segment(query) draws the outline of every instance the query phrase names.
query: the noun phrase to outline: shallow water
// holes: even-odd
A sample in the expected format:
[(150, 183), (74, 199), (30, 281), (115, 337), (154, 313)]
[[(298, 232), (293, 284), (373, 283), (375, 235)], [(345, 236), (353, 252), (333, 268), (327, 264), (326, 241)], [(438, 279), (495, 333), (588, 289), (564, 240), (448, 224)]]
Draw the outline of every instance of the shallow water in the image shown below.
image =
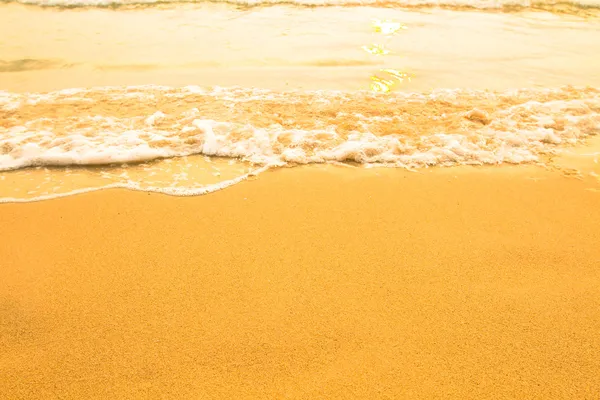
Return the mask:
[[(536, 12), (513, 14), (431, 9), (412, 11), (367, 7), (301, 8), (285, 6), (252, 9), (245, 11), (222, 5), (186, 5), (169, 9), (151, 8), (117, 11), (101, 9), (66, 10), (4, 5), (0, 14), (0, 72), (0, 88), (19, 91), (39, 91), (88, 86), (154, 84), (174, 85), (229, 86), (233, 85), (277, 89), (336, 89), (351, 90), (368, 89), (369, 77), (380, 68), (395, 68), (414, 74), (414, 80), (403, 84), (400, 90), (413, 91), (458, 87), (500, 89), (565, 85), (600, 85), (600, 19), (584, 19), (573, 16)], [(396, 20), (406, 24), (408, 29), (389, 36), (374, 32), (371, 26), (371, 18)], [(383, 43), (392, 53), (375, 57), (360, 47)]]
[[(465, 10), (463, 5), (404, 9), (346, 6), (308, 8), (289, 5), (241, 9), (223, 4), (174, 4), (137, 8), (66, 8), (62, 7), (43, 7), (8, 4), (0, 5), (0, 131), (0, 195), (7, 200), (38, 198), (112, 185), (177, 194), (198, 194), (236, 182), (265, 167), (321, 162), (345, 162), (413, 168), (439, 165), (542, 163), (569, 146), (579, 145), (600, 132), (600, 53), (600, 19), (593, 16), (595, 8), (544, 6), (554, 12), (539, 11), (540, 4), (509, 13), (505, 3), (469, 3), (484, 10)], [(375, 18), (402, 22), (409, 28), (391, 36), (374, 31), (371, 21)], [(373, 76), (394, 81), (392, 93), (376, 95), (368, 92)], [(382, 68), (407, 72), (413, 79), (397, 82)], [(390, 54), (376, 56), (363, 49), (382, 44)], [(112, 87), (40, 94), (54, 89)], [(203, 156), (229, 157), (209, 166)], [(81, 166), (108, 163), (116, 166), (86, 168)], [(153, 159), (190, 156), (162, 162)], [(42, 169), (10, 171), (31, 166)], [(143, 163), (121, 166), (125, 161)]]

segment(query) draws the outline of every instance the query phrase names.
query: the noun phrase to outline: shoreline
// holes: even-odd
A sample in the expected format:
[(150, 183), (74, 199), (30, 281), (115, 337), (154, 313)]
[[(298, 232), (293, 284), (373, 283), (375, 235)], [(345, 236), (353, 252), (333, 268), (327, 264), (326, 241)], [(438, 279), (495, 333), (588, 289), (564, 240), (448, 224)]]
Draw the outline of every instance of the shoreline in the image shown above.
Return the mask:
[(0, 218), (12, 230), (3, 234), (0, 258), (6, 261), (0, 288), (0, 390), (9, 397), (88, 398), (150, 396), (224, 398), (386, 398), (390, 397), (465, 398), (497, 397), (560, 398), (597, 398), (600, 370), (599, 310), (600, 211), (598, 194), (585, 190), (588, 183), (532, 168), (448, 170), (417, 174), (396, 170), (352, 170), (328, 167), (289, 169), (262, 174), (260, 178), (206, 196), (181, 198), (120, 190), (109, 190), (35, 203), (0, 205)]

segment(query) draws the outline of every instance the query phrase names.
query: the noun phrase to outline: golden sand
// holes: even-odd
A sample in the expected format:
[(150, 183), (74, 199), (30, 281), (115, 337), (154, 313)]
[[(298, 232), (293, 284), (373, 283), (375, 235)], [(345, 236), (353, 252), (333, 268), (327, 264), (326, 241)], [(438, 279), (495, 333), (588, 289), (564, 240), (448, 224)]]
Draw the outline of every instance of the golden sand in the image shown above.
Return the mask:
[(3, 398), (96, 398), (310, 399), (459, 398), (594, 399), (600, 397), (600, 207), (600, 193), (587, 189), (593, 184), (528, 167), (493, 169), (452, 169), (411, 173), (402, 171), (310, 167), (278, 170), (220, 192), (201, 197), (179, 198), (121, 190), (110, 190), (37, 203), (0, 205), (2, 228), (0, 296), (0, 392)]

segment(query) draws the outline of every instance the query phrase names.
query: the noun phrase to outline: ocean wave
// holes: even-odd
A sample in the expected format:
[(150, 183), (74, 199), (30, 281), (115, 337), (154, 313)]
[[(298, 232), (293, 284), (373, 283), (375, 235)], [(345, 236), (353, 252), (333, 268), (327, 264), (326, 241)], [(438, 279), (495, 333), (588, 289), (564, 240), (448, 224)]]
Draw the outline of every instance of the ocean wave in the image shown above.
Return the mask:
[(0, 196), (0, 204), (11, 203), (28, 203), (49, 200), (109, 189), (125, 189), (164, 194), (173, 196), (184, 197), (198, 196), (207, 194), (222, 190), (239, 183), (268, 170), (269, 166), (265, 166), (233, 178), (210, 184), (191, 185), (182, 187), (178, 187), (170, 185), (155, 186), (129, 180), (126, 182), (117, 182), (95, 187), (84, 187), (67, 191), (62, 193), (47, 193), (39, 194), (34, 192), (24, 197), (20, 197)]
[(34, 166), (102, 165), (126, 163), (198, 154), (234, 158), (262, 167), (303, 164), (345, 162), (416, 169), (431, 166), (538, 163), (546, 155), (556, 153), (563, 146), (574, 145), (600, 132), (600, 90), (593, 88), (523, 89), (500, 92), (465, 90), (438, 90), (428, 93), (395, 93), (384, 95), (369, 92), (305, 91), (277, 92), (252, 88), (220, 88), (140, 86), (65, 90), (48, 93), (23, 93), (0, 92), (0, 172)]
[(129, 8), (186, 4), (202, 4), (206, 3), (227, 4), (245, 8), (281, 5), (287, 5), (303, 7), (352, 6), (365, 6), (387, 8), (430, 8), (488, 10), (511, 12), (525, 10), (540, 10), (552, 12), (572, 14), (593, 13), (600, 11), (600, 4), (594, 0), (576, 1), (543, 1), (521, 0), (374, 0), (117, 0), (0, 0), (0, 3), (14, 3), (44, 7), (75, 8), (95, 7), (102, 8)]

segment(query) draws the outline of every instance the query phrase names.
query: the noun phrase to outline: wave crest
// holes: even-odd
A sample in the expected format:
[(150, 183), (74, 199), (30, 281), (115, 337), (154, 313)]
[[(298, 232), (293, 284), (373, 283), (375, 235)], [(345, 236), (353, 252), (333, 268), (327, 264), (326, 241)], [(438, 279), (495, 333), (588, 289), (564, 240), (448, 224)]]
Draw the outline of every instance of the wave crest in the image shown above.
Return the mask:
[(180, 88), (144, 86), (62, 90), (57, 92), (20, 94), (0, 91), (0, 171), (43, 165), (89, 165), (134, 162), (152, 159), (200, 154), (235, 158), (262, 166), (273, 165), (344, 162), (414, 168), (436, 165), (492, 164), (537, 162), (544, 154), (551, 154), (564, 145), (572, 145), (600, 132), (600, 90), (593, 88), (526, 89), (497, 92), (465, 90), (436, 90), (430, 93), (400, 93), (381, 95), (365, 92), (318, 91), (312, 92), (282, 92), (245, 88)]
[(207, 3), (226, 4), (246, 8), (280, 5), (286, 5), (302, 7), (355, 6), (364, 6), (386, 8), (414, 8), (418, 9), (437, 8), (464, 10), (480, 10), (510, 12), (514, 12), (526, 10), (534, 10), (577, 15), (600, 15), (600, 4), (590, 1), (543, 1), (521, 0), (388, 0), (117, 0), (0, 0), (0, 3), (13, 3), (46, 7), (69, 8), (133, 8), (159, 6), (175, 6), (179, 4), (203, 4)]

